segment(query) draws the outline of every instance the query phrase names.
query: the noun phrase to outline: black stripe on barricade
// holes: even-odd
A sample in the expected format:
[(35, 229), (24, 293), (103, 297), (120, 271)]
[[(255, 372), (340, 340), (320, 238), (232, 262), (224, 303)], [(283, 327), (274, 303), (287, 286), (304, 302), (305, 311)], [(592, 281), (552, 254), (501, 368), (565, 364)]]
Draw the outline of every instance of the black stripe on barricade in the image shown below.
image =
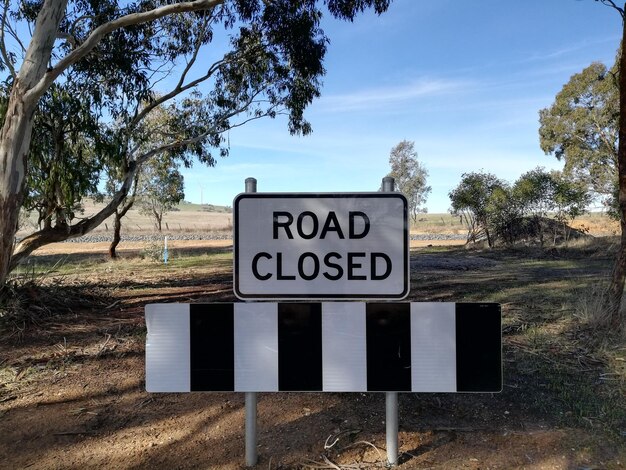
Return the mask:
[(502, 388), (501, 310), (499, 304), (491, 303), (456, 303), (456, 358), (457, 392), (500, 392)]
[(367, 367), (367, 391), (411, 391), (411, 340), (410, 317), (410, 303), (367, 303), (366, 308), (366, 345)]
[(234, 391), (234, 307), (232, 303), (216, 304), (190, 304), (190, 391)]
[(278, 385), (279, 391), (323, 391), (322, 370), (322, 303), (278, 303)]

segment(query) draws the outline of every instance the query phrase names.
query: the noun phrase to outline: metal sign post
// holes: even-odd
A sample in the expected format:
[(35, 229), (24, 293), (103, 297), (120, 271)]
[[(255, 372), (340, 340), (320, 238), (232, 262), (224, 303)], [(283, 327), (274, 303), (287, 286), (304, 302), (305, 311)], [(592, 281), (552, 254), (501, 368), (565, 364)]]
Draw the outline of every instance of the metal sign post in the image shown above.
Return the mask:
[[(257, 392), (245, 392), (245, 462), (246, 466), (251, 467), (256, 465), (258, 459), (257, 450)], [(245, 193), (256, 193), (257, 189), (257, 179), (250, 177), (245, 180)]]
[[(386, 443), (388, 464), (391, 466), (397, 465), (398, 459), (398, 392), (386, 392)], [(394, 192), (395, 188), (395, 181), (393, 177), (384, 177), (382, 181), (382, 192)]]

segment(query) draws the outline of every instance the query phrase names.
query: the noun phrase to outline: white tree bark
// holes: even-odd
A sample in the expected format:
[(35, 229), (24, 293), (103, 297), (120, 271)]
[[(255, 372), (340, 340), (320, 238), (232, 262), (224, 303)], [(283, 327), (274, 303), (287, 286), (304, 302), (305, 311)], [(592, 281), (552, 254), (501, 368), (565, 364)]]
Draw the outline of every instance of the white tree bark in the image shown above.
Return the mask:
[(46, 72), (59, 24), (65, 11), (67, 0), (46, 0), (37, 18), (35, 30), (22, 65), (10, 93), (5, 120), (0, 135), (0, 286), (4, 285), (8, 274), (15, 234), (24, 191), (27, 157), (30, 145), (33, 117), (38, 98), (28, 92), (42, 79)]

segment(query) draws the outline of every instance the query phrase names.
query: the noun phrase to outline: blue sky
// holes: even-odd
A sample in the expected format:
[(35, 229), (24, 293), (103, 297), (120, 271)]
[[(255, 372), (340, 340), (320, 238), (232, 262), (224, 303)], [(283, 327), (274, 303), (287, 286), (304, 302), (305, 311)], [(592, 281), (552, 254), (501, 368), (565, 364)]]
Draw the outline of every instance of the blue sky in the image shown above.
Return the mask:
[(446, 213), (450, 205), (447, 193), (459, 183), (462, 173), (483, 169), (511, 182), (525, 172), (539, 166), (559, 170), (563, 164), (540, 150), (538, 136), (538, 111), (552, 103), (556, 94), (570, 77), (594, 61), (613, 64), (621, 35), (621, 19), (615, 11), (592, 0), (465, 1), (461, 0), (394, 0), (388, 12), (379, 17), (369, 13), (358, 17), (352, 24), (326, 18), (322, 25), (330, 39), (322, 95), (305, 113), (313, 128), (313, 134), (306, 137), (290, 137), (283, 119), (257, 121), (229, 132), (230, 156), (220, 160), (213, 169), (198, 164), (184, 172), (186, 200), (230, 206), (234, 197), (243, 190), (245, 178), (252, 176), (258, 179), (258, 190), (272, 192), (345, 192), (376, 191), (389, 169), (388, 161), (390, 149), (403, 139), (414, 141), (419, 158), (429, 172), (428, 183), (433, 188), (426, 205), (430, 213)]

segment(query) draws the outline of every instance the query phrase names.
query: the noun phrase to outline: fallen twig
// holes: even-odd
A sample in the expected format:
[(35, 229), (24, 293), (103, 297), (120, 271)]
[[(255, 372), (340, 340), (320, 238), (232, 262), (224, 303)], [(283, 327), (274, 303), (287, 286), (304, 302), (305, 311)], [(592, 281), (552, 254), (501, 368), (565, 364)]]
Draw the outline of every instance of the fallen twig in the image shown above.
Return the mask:
[(64, 432), (61, 432), (53, 433), (53, 435), (57, 436), (61, 436), (82, 435), (95, 435), (96, 433), (92, 431), (68, 431)]
[[(329, 449), (333, 447), (339, 441), (340, 437), (347, 434), (350, 435), (355, 435), (360, 433), (362, 431), (359, 429), (351, 429), (343, 431), (342, 431), (338, 433), (333, 435), (333, 434), (329, 435), (324, 444), (324, 449)], [(330, 445), (329, 442), (332, 439), (334, 439), (332, 443)]]
[(111, 338), (111, 335), (109, 334), (107, 334), (107, 336), (106, 340), (102, 346), (101, 345), (99, 352), (98, 350), (97, 356), (100, 356), (103, 352), (106, 346)]
[(342, 470), (341, 468), (332, 462), (324, 455), (323, 456), (323, 460), (332, 468), (336, 470)]

